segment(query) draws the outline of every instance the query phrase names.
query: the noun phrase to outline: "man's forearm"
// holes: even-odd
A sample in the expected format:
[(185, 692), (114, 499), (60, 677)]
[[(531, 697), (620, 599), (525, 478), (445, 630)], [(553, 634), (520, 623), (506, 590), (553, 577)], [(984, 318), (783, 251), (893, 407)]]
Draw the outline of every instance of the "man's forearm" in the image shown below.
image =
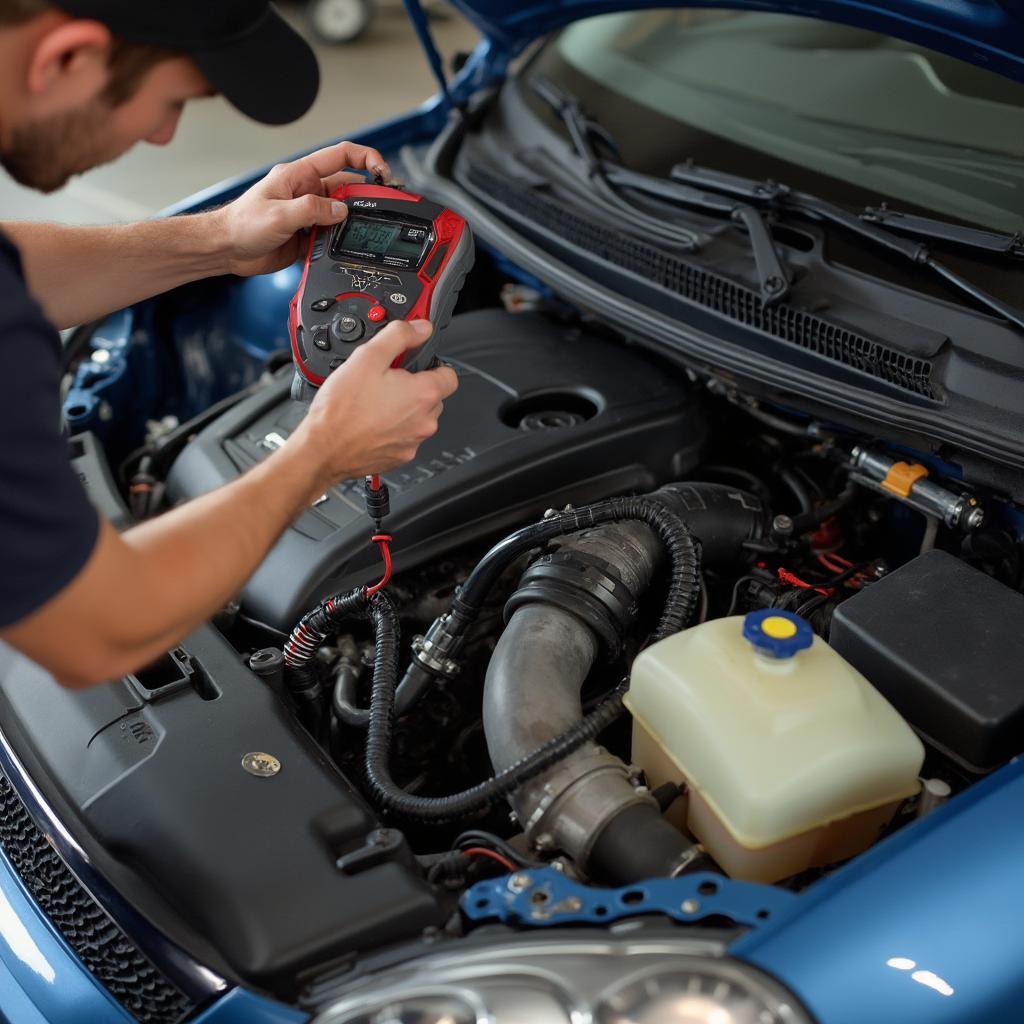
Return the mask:
[[(158, 608), (154, 608), (149, 629), (136, 617), (131, 644), (136, 646), (146, 634), (153, 655), (205, 620), (236, 594), (287, 525), (330, 484), (327, 480), (318, 480), (303, 453), (303, 442), (297, 435), (279, 452), (235, 482), (121, 535), (139, 569), (138, 595), (159, 595)], [(137, 662), (137, 651), (125, 654), (128, 662)]]
[(62, 642), (55, 648), (51, 633), (32, 617), (11, 629), (7, 637), (17, 647), (46, 666), (64, 683), (81, 685), (119, 676), (157, 657), (225, 604), (239, 589), (286, 526), (328, 484), (309, 463), (304, 443), (298, 435), (283, 449), (237, 481), (121, 535), (104, 522), (95, 551), (81, 574), (42, 613), (48, 621), (59, 623)]
[(20, 251), (29, 288), (55, 326), (64, 328), (87, 322), (187, 282), (226, 272), (223, 239), (215, 228), (216, 213), (151, 220), (127, 225), (83, 227), (45, 223), (7, 222), (1, 226)]

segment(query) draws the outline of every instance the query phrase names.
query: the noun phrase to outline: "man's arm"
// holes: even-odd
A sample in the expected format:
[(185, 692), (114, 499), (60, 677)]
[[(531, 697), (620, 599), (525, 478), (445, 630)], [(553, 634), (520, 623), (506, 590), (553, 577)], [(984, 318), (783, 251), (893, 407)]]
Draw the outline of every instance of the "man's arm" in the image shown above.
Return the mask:
[(104, 523), (92, 555), (81, 573), (45, 605), (15, 625), (0, 631), (0, 637), (48, 669), (65, 685), (82, 686), (118, 676), (152, 660), (205, 620), (238, 591), (286, 526), (325, 489), (336, 482), (386, 470), (412, 459), (421, 441), (435, 432), (443, 401), (458, 385), (453, 371), (446, 367), (414, 374), (390, 366), (397, 356), (425, 340), (429, 324), (395, 322), (356, 352), (320, 389), (307, 415), (285, 446), (237, 481), (120, 535)]
[(20, 250), (28, 286), (50, 320), (61, 329), (86, 322), (191, 281), (226, 273), (246, 275), (272, 272), (289, 265), (301, 255), (301, 230), (340, 222), (348, 211), (326, 197), (346, 179), (362, 177), (338, 172), (341, 167), (363, 168), (390, 177), (388, 168), (378, 151), (344, 141), (291, 163), (278, 165), (261, 181), (232, 204), (204, 213), (117, 226), (83, 227), (43, 223), (5, 222), (2, 229)]

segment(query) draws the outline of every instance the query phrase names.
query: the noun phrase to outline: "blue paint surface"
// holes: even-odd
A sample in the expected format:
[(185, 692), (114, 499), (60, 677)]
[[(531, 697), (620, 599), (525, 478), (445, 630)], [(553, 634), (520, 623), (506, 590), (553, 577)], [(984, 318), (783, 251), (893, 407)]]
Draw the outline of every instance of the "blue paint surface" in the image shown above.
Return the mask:
[(1024, 855), (1024, 761), (1016, 761), (980, 782), (928, 817), (910, 825), (798, 896), (790, 914), (739, 940), (730, 951), (774, 975), (797, 994), (822, 1024), (961, 1024), (1018, 1024), (1024, 1017), (1024, 891), (1021, 881)]
[(94, 979), (46, 918), (27, 892), (5, 856), (0, 852), (0, 1020), (20, 1024), (132, 1024), (132, 1019)]
[(310, 1019), (307, 1015), (284, 1005), (242, 989), (234, 989), (223, 997), (194, 1019), (193, 1024), (299, 1024)]

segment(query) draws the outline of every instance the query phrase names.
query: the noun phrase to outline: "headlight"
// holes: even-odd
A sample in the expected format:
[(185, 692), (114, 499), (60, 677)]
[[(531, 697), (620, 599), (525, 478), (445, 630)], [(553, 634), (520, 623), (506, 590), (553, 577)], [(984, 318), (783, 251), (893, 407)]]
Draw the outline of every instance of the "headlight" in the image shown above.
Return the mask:
[(427, 956), (363, 980), (342, 991), (317, 1015), (314, 1024), (505, 1024), (577, 1024), (588, 1019), (598, 1024), (811, 1024), (808, 1016), (781, 985), (750, 966), (725, 958), (723, 944), (705, 939), (624, 935), (620, 938), (571, 940), (548, 935), (484, 945), (466, 942), (459, 953), (448, 952)]

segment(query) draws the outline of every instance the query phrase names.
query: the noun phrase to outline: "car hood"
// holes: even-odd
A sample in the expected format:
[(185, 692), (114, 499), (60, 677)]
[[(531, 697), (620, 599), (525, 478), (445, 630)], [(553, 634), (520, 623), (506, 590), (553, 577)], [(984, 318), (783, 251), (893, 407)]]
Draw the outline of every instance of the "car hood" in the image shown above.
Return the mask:
[[(862, 0), (817, 0), (809, 5), (805, 0), (772, 3), (765, 0), (730, 0), (726, 2), (703, 1), (699, 6), (774, 11), (831, 20), (899, 37), (1024, 81), (1024, 0), (890, 0), (886, 3), (866, 3)], [(613, 0), (541, 0), (513, 5), (504, 0), (451, 0), (451, 5), (459, 10), (498, 48), (516, 52), (541, 35), (588, 16), (658, 6), (697, 6), (685, 3), (653, 3), (649, 0), (631, 3)], [(407, 5), (420, 15), (419, 0), (407, 0)]]

